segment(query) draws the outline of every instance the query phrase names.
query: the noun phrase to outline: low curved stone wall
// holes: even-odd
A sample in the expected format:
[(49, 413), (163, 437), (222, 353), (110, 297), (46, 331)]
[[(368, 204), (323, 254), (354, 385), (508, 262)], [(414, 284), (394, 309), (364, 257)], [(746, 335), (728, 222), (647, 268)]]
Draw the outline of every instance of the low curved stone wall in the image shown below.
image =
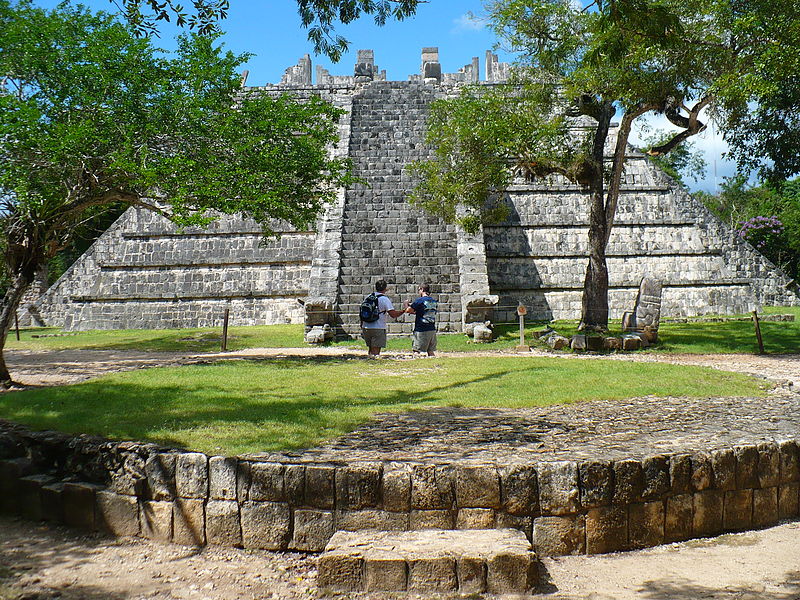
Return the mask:
[(800, 454), (796, 440), (737, 446), (704, 453), (661, 454), (638, 460), (537, 462), (533, 464), (439, 464), (423, 462), (318, 462), (287, 456), (267, 461), (256, 458), (212, 456), (132, 442), (112, 442), (97, 438), (33, 431), (0, 421), (0, 510), (118, 535), (134, 535), (186, 545), (213, 544), (275, 550), (321, 551), (335, 531), (370, 529), (390, 530), (515, 528), (525, 532), (539, 555), (590, 554), (646, 547), (694, 538), (769, 526), (800, 515)]

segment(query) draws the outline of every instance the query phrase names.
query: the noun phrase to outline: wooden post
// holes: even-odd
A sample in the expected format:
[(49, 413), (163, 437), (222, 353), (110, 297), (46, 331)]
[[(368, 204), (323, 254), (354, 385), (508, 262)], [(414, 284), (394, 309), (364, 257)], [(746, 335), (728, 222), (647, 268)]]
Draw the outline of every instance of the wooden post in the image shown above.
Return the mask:
[(224, 312), (223, 327), (222, 334), (221, 351), (226, 353), (227, 349), (228, 327), (230, 309), (229, 304), (226, 304)]
[(16, 339), (18, 341), (20, 341), (20, 333), (19, 329), (18, 316), (16, 312), (15, 311), (14, 318), (15, 325)]
[(519, 351), (524, 352), (530, 351), (530, 347), (525, 344), (524, 329), (524, 317), (527, 312), (526, 307), (520, 303), (518, 307), (516, 312), (519, 317), (520, 339), (519, 345), (515, 348)]
[(757, 313), (757, 311), (752, 311), (756, 335), (759, 348), (759, 354), (765, 354), (762, 336), (760, 329), (760, 325)]

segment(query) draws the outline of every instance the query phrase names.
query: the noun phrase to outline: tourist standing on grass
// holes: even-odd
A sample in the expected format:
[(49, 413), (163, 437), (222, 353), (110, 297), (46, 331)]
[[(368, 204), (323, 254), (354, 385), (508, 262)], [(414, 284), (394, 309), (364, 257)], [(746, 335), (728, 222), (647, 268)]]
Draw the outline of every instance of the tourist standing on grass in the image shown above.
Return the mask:
[(387, 342), (386, 319), (387, 314), (395, 319), (404, 314), (405, 311), (395, 310), (391, 300), (385, 295), (388, 285), (386, 281), (381, 279), (375, 283), (375, 291), (365, 298), (360, 307), (360, 313), (362, 336), (369, 350), (369, 355), (376, 357), (380, 355), (381, 349), (386, 347)]
[(417, 352), (426, 352), (428, 356), (434, 356), (437, 344), (436, 323), (437, 301), (430, 296), (430, 283), (422, 283), (418, 289), (419, 298), (411, 302), (405, 301), (405, 311), (415, 315), (415, 324), (413, 332), (412, 351)]

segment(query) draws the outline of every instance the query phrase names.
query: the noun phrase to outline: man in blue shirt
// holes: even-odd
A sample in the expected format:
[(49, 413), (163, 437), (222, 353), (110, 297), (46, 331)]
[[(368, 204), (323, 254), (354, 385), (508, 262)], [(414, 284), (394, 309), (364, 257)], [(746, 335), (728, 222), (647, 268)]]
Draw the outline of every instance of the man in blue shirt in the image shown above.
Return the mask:
[(417, 352), (426, 352), (428, 356), (434, 356), (437, 344), (435, 319), (437, 310), (437, 301), (430, 296), (430, 283), (422, 283), (418, 289), (419, 298), (410, 303), (406, 301), (405, 312), (415, 315), (415, 323), (413, 334), (412, 351)]

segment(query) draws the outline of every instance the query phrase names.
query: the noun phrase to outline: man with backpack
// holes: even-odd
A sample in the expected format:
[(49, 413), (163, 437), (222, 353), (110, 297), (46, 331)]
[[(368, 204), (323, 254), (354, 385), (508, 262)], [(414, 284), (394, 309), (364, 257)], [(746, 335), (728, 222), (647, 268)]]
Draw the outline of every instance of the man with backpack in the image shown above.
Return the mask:
[(413, 332), (412, 348), (413, 352), (426, 352), (428, 356), (434, 356), (437, 344), (435, 319), (437, 310), (437, 301), (430, 296), (430, 283), (422, 283), (418, 289), (419, 298), (411, 302), (405, 301), (406, 310), (404, 311), (415, 315), (415, 324)]
[(396, 319), (405, 312), (395, 309), (389, 298), (385, 295), (388, 285), (386, 281), (381, 279), (375, 283), (375, 291), (365, 298), (360, 307), (360, 315), (362, 335), (369, 349), (368, 354), (375, 357), (379, 356), (382, 348), (387, 347), (386, 314)]

